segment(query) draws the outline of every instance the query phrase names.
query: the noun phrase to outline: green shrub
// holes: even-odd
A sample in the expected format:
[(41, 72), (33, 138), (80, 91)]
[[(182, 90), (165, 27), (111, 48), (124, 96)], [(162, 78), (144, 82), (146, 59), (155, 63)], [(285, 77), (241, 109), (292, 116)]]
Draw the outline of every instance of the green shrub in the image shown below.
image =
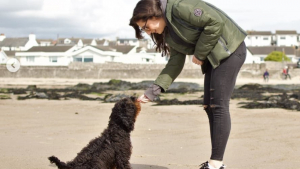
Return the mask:
[(278, 51), (274, 51), (270, 53), (264, 60), (265, 61), (274, 61), (278, 62), (287, 61), (292, 61), (282, 52)]

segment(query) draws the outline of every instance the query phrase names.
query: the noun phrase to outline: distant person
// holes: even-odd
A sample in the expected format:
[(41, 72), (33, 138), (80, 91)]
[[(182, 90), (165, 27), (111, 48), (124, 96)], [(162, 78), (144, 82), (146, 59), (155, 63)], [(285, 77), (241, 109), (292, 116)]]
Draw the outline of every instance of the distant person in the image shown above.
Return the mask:
[(210, 138), (212, 147), (211, 155), (209, 160), (201, 165), (200, 169), (224, 169), (223, 158), (225, 151), (231, 128), (231, 120), (229, 108), (230, 98), (235, 86), (237, 76), (246, 58), (246, 47), (244, 41), (247, 33), (229, 17), (226, 13), (209, 3), (199, 0), (139, 0), (134, 10), (129, 24), (135, 29), (135, 37), (142, 40), (144, 33), (150, 35), (156, 46), (156, 50), (170, 56), (169, 61), (153, 83), (139, 98), (140, 102), (145, 103), (151, 101), (162, 92), (166, 91), (183, 69), (186, 55), (193, 55), (192, 62), (200, 66), (203, 74), (205, 74), (204, 81), (204, 88), (203, 107), (207, 114), (209, 121)]
[(267, 69), (266, 70), (263, 75), (264, 81), (267, 82), (268, 82), (269, 78), (269, 73)]
[(290, 79), (291, 79), (291, 77), (289, 73), (289, 68), (290, 67), (286, 66), (286, 77)]
[(297, 68), (300, 68), (300, 58), (297, 63)]
[(283, 79), (287, 80), (288, 78), (291, 79), (291, 77), (289, 73), (289, 67), (288, 66), (284, 66), (286, 67), (284, 68), (282, 73), (283, 77)]

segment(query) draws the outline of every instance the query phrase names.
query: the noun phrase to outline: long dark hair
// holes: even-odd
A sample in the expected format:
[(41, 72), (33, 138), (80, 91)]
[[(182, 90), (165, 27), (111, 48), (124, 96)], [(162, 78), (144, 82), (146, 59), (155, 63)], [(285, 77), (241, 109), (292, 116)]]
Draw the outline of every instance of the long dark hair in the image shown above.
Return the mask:
[[(139, 27), (139, 26), (135, 23), (141, 20), (145, 22), (149, 19), (150, 19), (154, 17), (160, 18), (161, 17), (165, 17), (162, 15), (164, 15), (161, 8), (161, 4), (160, 0), (140, 0), (134, 9), (132, 18), (130, 19), (130, 23), (129, 25), (133, 27), (135, 31), (136, 38), (141, 39), (143, 39), (142, 32)], [(169, 53), (169, 48), (165, 42), (165, 34), (167, 30), (165, 27), (163, 34), (153, 33), (151, 33), (151, 37), (156, 46), (156, 51), (162, 52), (162, 56), (164, 55), (168, 55)]]

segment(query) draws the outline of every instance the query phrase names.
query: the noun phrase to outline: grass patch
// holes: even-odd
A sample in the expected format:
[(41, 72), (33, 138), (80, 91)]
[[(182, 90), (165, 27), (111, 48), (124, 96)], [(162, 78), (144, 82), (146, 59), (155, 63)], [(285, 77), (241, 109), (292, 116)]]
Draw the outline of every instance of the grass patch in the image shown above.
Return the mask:
[(107, 94), (101, 93), (94, 92), (90, 93), (90, 94), (98, 96), (105, 96)]
[(0, 95), (0, 100), (11, 99), (8, 95)]
[(9, 90), (5, 88), (0, 88), (0, 93), (9, 93)]

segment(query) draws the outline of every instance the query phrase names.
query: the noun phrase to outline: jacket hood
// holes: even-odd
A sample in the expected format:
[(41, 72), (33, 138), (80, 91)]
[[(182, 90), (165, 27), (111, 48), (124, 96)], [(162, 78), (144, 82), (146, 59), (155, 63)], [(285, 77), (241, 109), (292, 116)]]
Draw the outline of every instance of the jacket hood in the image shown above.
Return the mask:
[(161, 4), (161, 8), (164, 15), (165, 20), (166, 19), (165, 14), (166, 7), (167, 3), (167, 0), (160, 0)]

